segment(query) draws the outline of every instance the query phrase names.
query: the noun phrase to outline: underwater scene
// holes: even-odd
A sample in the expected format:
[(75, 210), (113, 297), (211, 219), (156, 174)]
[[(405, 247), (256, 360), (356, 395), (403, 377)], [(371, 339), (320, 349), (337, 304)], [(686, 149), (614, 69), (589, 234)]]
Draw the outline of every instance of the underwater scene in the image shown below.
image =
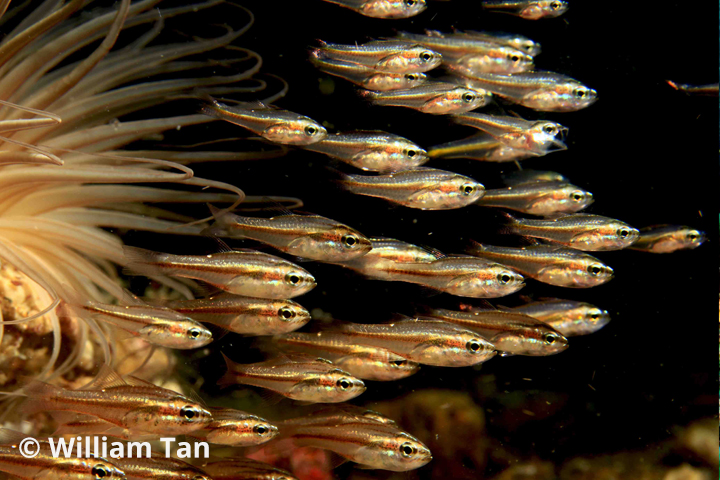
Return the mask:
[(0, 479), (449, 480), (702, 480), (718, 478), (720, 456), (714, 338), (707, 321), (718, 282), (718, 7), (710, 2), (585, 2), (573, 0), (0, 0)]

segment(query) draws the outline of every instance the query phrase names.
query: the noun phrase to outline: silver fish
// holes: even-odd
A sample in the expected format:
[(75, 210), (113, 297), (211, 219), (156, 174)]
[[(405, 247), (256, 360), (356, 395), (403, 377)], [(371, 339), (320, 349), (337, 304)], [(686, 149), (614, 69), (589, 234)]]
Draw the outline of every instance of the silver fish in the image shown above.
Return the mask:
[(429, 159), (426, 151), (411, 141), (399, 136), (380, 131), (359, 131), (330, 135), (323, 141), (305, 148), (309, 150), (322, 153), (351, 165), (362, 170), (386, 173), (410, 169), (426, 163)]
[(416, 15), (427, 9), (426, 0), (325, 0), (325, 1), (351, 9), (365, 16), (376, 18), (394, 19), (401, 18), (408, 18)]
[(468, 31), (463, 32), (456, 32), (463, 35), (495, 43), (502, 45), (506, 45), (522, 51), (527, 54), (534, 57), (541, 53), (541, 44), (519, 34), (507, 33)]
[(562, 182), (545, 182), (541, 183), (529, 183), (503, 189), (496, 189), (486, 190), (485, 196), (476, 205), (505, 208), (529, 214), (541, 216), (549, 216), (567, 213), (574, 213), (586, 208), (593, 203), (594, 199), (591, 193), (571, 184)]
[(529, 20), (536, 20), (544, 18), (552, 18), (557, 17), (565, 13), (569, 7), (568, 3), (564, 0), (483, 0), (482, 5), (484, 9), (498, 12), (511, 14)]
[(259, 445), (267, 442), (278, 436), (278, 428), (263, 418), (236, 409), (211, 407), (209, 409), (213, 417), (212, 422), (204, 428), (190, 433), (189, 436), (217, 444), (241, 447)]
[(500, 75), (489, 73), (476, 73), (461, 65), (451, 64), (446, 67), (454, 73), (467, 77), (472, 80), (474, 86), (487, 90), (510, 101), (538, 111), (561, 112), (575, 111), (588, 107), (597, 101), (597, 92), (589, 88), (578, 81), (567, 76), (551, 72), (526, 72), (509, 75)]
[(315, 49), (311, 51), (310, 59), (312, 63), (322, 71), (328, 74), (342, 78), (362, 87), (369, 90), (380, 91), (386, 91), (413, 88), (422, 84), (427, 80), (427, 75), (419, 72), (411, 73), (390, 73), (380, 72), (370, 67), (364, 65), (332, 59), (325, 56), (320, 49)]
[(640, 230), (638, 240), (628, 248), (654, 253), (670, 253), (678, 250), (687, 249), (693, 249), (698, 247), (706, 240), (706, 236), (704, 232), (686, 226), (672, 225), (658, 225), (644, 228)]
[(432, 263), (438, 258), (428, 250), (399, 240), (382, 238), (371, 238), (372, 249), (367, 255), (347, 262), (337, 263), (340, 265), (351, 269), (373, 278), (392, 280), (392, 265), (395, 263)]
[(360, 91), (360, 95), (369, 100), (375, 105), (404, 107), (414, 109), (424, 113), (439, 115), (454, 113), (460, 113), (470, 111), (485, 105), (489, 102), (488, 98), (481, 92), (452, 84), (439, 82), (429, 82), (415, 88), (385, 92)]
[(486, 133), (480, 133), (464, 139), (449, 142), (431, 147), (428, 152), (429, 158), (445, 158), (450, 159), (461, 158), (492, 162), (516, 162), (525, 159), (538, 156), (526, 150), (520, 150), (509, 147)]
[(411, 42), (387, 40), (378, 40), (359, 45), (346, 45), (321, 42), (321, 51), (322, 55), (331, 59), (363, 65), (371, 68), (379, 72), (392, 73), (422, 73), (437, 67), (441, 64), (442, 58), (440, 54), (425, 47)]
[(582, 251), (606, 251), (623, 249), (633, 244), (639, 237), (638, 230), (621, 221), (599, 215), (579, 214), (573, 214), (550, 219), (522, 219), (506, 215), (507, 221), (505, 232), (546, 240)]
[(473, 203), (482, 198), (485, 190), (483, 185), (471, 178), (451, 172), (423, 167), (383, 175), (370, 176), (343, 174), (339, 183), (346, 189), (352, 193), (380, 198), (411, 208), (426, 210), (441, 210), (461, 208)]
[(310, 118), (291, 112), (266, 105), (261, 102), (241, 103), (231, 107), (213, 100), (202, 108), (202, 113), (239, 125), (268, 140), (277, 143), (295, 145), (306, 145), (321, 141), (328, 135), (325, 128)]
[(473, 242), (473, 246), (468, 249), (468, 253), (509, 267), (541, 282), (558, 286), (576, 288), (587, 288), (603, 284), (612, 279), (614, 273), (612, 269), (596, 258), (569, 248), (550, 246), (532, 246), (520, 248), (504, 247), (485, 245)]
[(546, 299), (507, 309), (507, 310), (531, 316), (549, 325), (566, 336), (575, 336), (591, 334), (601, 329), (610, 322), (610, 316), (608, 312), (588, 303), (569, 300), (553, 299)]

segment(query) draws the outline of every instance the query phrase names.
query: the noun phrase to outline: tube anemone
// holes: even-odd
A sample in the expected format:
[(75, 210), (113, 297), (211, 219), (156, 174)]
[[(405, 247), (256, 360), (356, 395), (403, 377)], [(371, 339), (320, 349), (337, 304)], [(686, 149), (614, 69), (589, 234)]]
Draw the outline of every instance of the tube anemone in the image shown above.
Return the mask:
[[(0, 387), (5, 391), (15, 388), (21, 375), (44, 379), (59, 378), (68, 386), (82, 385), (101, 361), (128, 373), (110, 327), (91, 319), (66, 318), (63, 302), (128, 300), (116, 269), (125, 265), (121, 239), (104, 228), (133, 229), (175, 234), (198, 235), (204, 226), (188, 216), (149, 205), (197, 202), (226, 203), (232, 208), (246, 199), (241, 189), (222, 182), (195, 177), (188, 164), (200, 161), (220, 161), (265, 158), (281, 155), (284, 151), (256, 152), (133, 150), (125, 148), (134, 141), (157, 137), (167, 130), (187, 128), (214, 120), (196, 113), (193, 106), (182, 109), (188, 115), (158, 116), (159, 105), (204, 93), (220, 94), (261, 91), (266, 82), (250, 78), (259, 71), (262, 61), (257, 54), (231, 45), (254, 21), (249, 11), (214, 0), (163, 9), (160, 0), (118, 0), (109, 8), (83, 12), (94, 0), (44, 0), (33, 9), (26, 4), (2, 14), (0, 25), (9, 33), (0, 44), (0, 307)], [(233, 18), (245, 18), (245, 24), (216, 29), (218, 36), (168, 44), (158, 40), (173, 17), (219, 8), (233, 8)], [(155, 279), (191, 298), (188, 282), (160, 277)], [(150, 347), (135, 339), (126, 352), (151, 351)], [(210, 51), (229, 53), (229, 59), (207, 59)], [(0, 12), (5, 12), (10, 2), (1, 1)]]

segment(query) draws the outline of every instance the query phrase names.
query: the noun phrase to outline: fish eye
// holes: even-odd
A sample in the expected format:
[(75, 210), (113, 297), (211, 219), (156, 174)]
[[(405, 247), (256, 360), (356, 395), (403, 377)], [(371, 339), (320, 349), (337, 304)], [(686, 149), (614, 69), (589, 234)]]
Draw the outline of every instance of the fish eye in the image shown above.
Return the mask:
[(595, 276), (599, 275), (602, 271), (602, 267), (594, 264), (588, 267), (587, 270), (591, 275)]
[(410, 81), (414, 81), (418, 80), (418, 76), (415, 74), (406, 74), (405, 77), (405, 79)]
[(409, 158), (413, 158), (417, 153), (417, 152), (413, 150), (409, 150), (406, 152), (406, 156)]
[(574, 192), (571, 194), (571, 198), (575, 201), (579, 202), (584, 200), (585, 196), (583, 193), (579, 192)]
[(188, 330), (188, 334), (189, 338), (194, 339), (192, 340), (200, 338), (202, 333), (200, 329), (198, 328), (192, 328)]
[(358, 244), (358, 238), (354, 235), (346, 235), (341, 238), (341, 240), (344, 246), (348, 248), (352, 248)]
[(414, 446), (407, 442), (400, 446), (400, 450), (403, 456), (406, 457), (410, 457), (415, 454), (416, 450)]
[(628, 229), (622, 228), (617, 231), (617, 235), (621, 237), (620, 238), (624, 239), (628, 237), (630, 235), (630, 231)]
[(557, 10), (561, 8), (562, 4), (558, 1), (556, 1), (551, 3), (551, 7), (553, 10)]
[[(433, 53), (428, 51), (425, 51), (420, 54), (420, 59), (424, 62), (430, 62), (434, 57)], [(408, 5), (408, 6), (412, 6), (415, 2), (414, 0), (405, 0), (407, 5), (408, 1), (412, 1), (413, 3)]]
[(687, 237), (689, 240), (694, 242), (700, 238), (700, 234), (698, 232), (694, 231), (687, 233)]
[(255, 425), (253, 429), (254, 433), (255, 433), (261, 436), (264, 435), (269, 432), (270, 429), (267, 426), (263, 425)]
[(416, 4), (416, 0), (404, 0), (404, 2), (406, 6), (411, 7), (415, 5)]
[(316, 126), (309, 125), (307, 126), (306, 126), (304, 130), (305, 134), (309, 136), (313, 136), (318, 132), (318, 128), (314, 127)]
[(291, 308), (287, 307), (284, 307), (280, 308), (278, 313), (281, 318), (285, 320), (289, 320), (295, 317), (296, 313)]
[(574, 95), (579, 98), (582, 99), (587, 93), (585, 90), (581, 89), (577, 89), (574, 91)]
[(481, 350), (482, 346), (480, 342), (476, 340), (470, 340), (466, 345), (467, 350), (471, 352), (472, 353), (477, 353)]
[(515, 55), (509, 55), (508, 59), (509, 58), (512, 62), (518, 62), (520, 60), (519, 56)]
[(600, 314), (596, 312), (594, 312), (590, 314), (590, 316), (591, 320), (595, 321), (599, 319), (600, 318)]
[(501, 273), (497, 275), (497, 279), (500, 283), (505, 285), (510, 283), (512, 281), (512, 277), (510, 274), (506, 273)]
[(461, 186), (461, 191), (465, 196), (469, 196), (470, 195), (474, 192), (476, 187), (474, 185), (470, 184), (465, 184)]
[(555, 127), (551, 125), (548, 125), (544, 127), (544, 129), (545, 133), (550, 134), (554, 134), (556, 133), (556, 129)]
[(462, 95), (462, 100), (467, 103), (472, 103), (474, 100), (475, 102), (476, 97), (473, 93), (467, 92)]
[(337, 381), (336, 385), (342, 390), (347, 390), (351, 387), (352, 383), (348, 379), (344, 378), (342, 378)]
[(558, 339), (558, 338), (556, 335), (552, 334), (546, 334), (544, 337), (544, 341), (549, 345), (551, 345), (555, 343)]
[(301, 279), (299, 275), (295, 273), (289, 273), (286, 277), (286, 281), (292, 285), (297, 285), (299, 284)]
[(407, 364), (407, 360), (395, 360), (397, 361), (392, 361), (391, 364), (392, 365), (396, 367), (401, 367)]
[(91, 474), (97, 479), (102, 479), (102, 478), (110, 476), (110, 472), (106, 466), (102, 464), (99, 464), (94, 466), (91, 470)]
[(181, 414), (186, 420), (191, 421), (200, 415), (198, 411), (195, 407), (189, 406), (184, 406), (180, 411)]

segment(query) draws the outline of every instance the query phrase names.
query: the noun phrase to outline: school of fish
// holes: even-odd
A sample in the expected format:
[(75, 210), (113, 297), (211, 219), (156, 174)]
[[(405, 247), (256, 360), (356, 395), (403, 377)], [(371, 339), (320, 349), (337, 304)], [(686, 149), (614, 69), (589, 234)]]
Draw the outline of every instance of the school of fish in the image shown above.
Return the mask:
[[(579, 299), (582, 292), (570, 291), (573, 299), (547, 298), (499, 300), (537, 282), (573, 289), (591, 288), (613, 280), (614, 269), (590, 253), (627, 249), (657, 254), (697, 248), (705, 241), (705, 233), (682, 225), (631, 226), (620, 220), (581, 212), (596, 200), (591, 193), (559, 173), (521, 168), (504, 178), (504, 186), (487, 184), (479, 166), (476, 179), (424, 165), (436, 159), (466, 158), (487, 162), (516, 162), (566, 149), (567, 128), (533, 112), (572, 112), (589, 107), (599, 99), (597, 91), (564, 74), (535, 69), (542, 45), (519, 34), (470, 31), (388, 32), (389, 37), (349, 46), (324, 40), (311, 48), (308, 61), (323, 73), (344, 79), (360, 87), (361, 97), (379, 109), (384, 106), (412, 109), (430, 115), (446, 115), (453, 123), (481, 131), (476, 135), (441, 145), (425, 146), (387, 131), (332, 132), (312, 118), (257, 101), (226, 104), (208, 97), (201, 112), (262, 137), (265, 141), (326, 156), (333, 161), (333, 180), (350, 194), (375, 197), (402, 208), (432, 210), (467, 208), (496, 209), (501, 219), (495, 229), (508, 238), (507, 245), (490, 245), (472, 241), (446, 253), (399, 239), (377, 237), (321, 215), (278, 209), (267, 215), (244, 216), (210, 206), (213, 220), (203, 232), (219, 239), (217, 252), (172, 254), (125, 246), (128, 274), (196, 280), (206, 285), (210, 294), (196, 299), (147, 301), (130, 296), (123, 306), (69, 299), (59, 307), (64, 315), (104, 322), (155, 345), (177, 349), (210, 348), (218, 329), (261, 338), (266, 360), (248, 364), (239, 353), (224, 358), (227, 368), (219, 384), (225, 388), (251, 388), (289, 400), (324, 405), (299, 418), (269, 420), (241, 410), (208, 406), (202, 400), (117, 373), (105, 365), (92, 383), (73, 391), (35, 380), (26, 385), (23, 413), (52, 412), (59, 424), (58, 435), (100, 434), (124, 440), (182, 434), (220, 447), (309, 446), (327, 450), (363, 467), (400, 472), (421, 468), (433, 459), (428, 447), (393, 421), (375, 412), (341, 404), (376, 386), (372, 382), (402, 381), (426, 365), (463, 368), (513, 355), (540, 356), (559, 354), (570, 347), (570, 337), (594, 333), (610, 322), (609, 312)], [(0, 433), (0, 471), (26, 478), (295, 479), (291, 473), (248, 458), (227, 458), (194, 465), (171, 459), (74, 461), (53, 459), (43, 443), (38, 456), (19, 463), (14, 447), (25, 437), (4, 429)], [(328, 263), (377, 281), (410, 283), (455, 297), (455, 309), (440, 308), (414, 298), (411, 315), (390, 312), (367, 323), (350, 323), (338, 317), (329, 322), (315, 322), (301, 297), (329, 278), (314, 278), (312, 262), (301, 268), (298, 258)], [(392, 19), (415, 16), (429, 7), (424, 0), (325, 0), (369, 17)], [(568, 11), (568, 2), (556, 0), (482, 1), (486, 13), (505, 13), (529, 20), (558, 17)], [(499, 103), (522, 107), (524, 118), (478, 110)], [(274, 250), (277, 254), (227, 246), (223, 240), (249, 240)]]

